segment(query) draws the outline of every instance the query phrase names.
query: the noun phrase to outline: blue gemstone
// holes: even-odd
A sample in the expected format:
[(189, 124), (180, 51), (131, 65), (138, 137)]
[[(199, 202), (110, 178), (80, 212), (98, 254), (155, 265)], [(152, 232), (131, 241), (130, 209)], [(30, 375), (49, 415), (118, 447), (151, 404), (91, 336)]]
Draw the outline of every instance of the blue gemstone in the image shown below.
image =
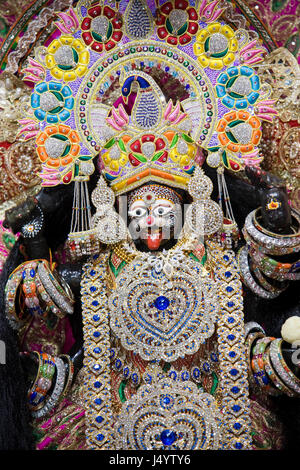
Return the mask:
[(229, 323), (232, 323), (236, 320), (232, 317), (229, 317), (228, 320)]
[(30, 275), (33, 279), (35, 275), (35, 270), (33, 269), (31, 269), (30, 271)]
[(99, 315), (94, 315), (93, 318), (94, 321), (99, 321), (100, 319)]
[(97, 348), (94, 348), (93, 352), (94, 350), (94, 353), (99, 354), (101, 353), (101, 349), (99, 347), (95, 347)]
[(98, 434), (97, 436), (97, 440), (100, 441), (102, 441), (104, 439), (104, 435), (102, 434)]
[(101, 386), (101, 382), (97, 381), (94, 383), (94, 387), (96, 388), (100, 388)]
[(90, 273), (91, 276), (93, 276), (97, 273), (96, 272), (95, 270), (91, 270)]
[(236, 376), (238, 374), (238, 370), (236, 369), (232, 369), (230, 372), (230, 373), (232, 376)]
[(22, 273), (22, 278), (25, 279), (26, 277), (26, 273), (25, 269)]
[(232, 292), (233, 290), (234, 289), (230, 286), (227, 286), (226, 289), (227, 292)]
[(169, 404), (171, 401), (169, 397), (165, 397), (163, 400), (164, 404)]
[(93, 333), (94, 338), (95, 336), (97, 339), (100, 335), (100, 332), (96, 331)]
[(206, 363), (203, 363), (203, 369), (205, 372), (209, 372), (210, 370), (210, 366), (208, 362), (204, 362)]
[(137, 374), (135, 373), (134, 372), (131, 376), (132, 381), (136, 383), (139, 381), (139, 378)]
[(263, 381), (265, 385), (269, 384), (269, 380), (267, 376), (265, 375), (262, 376), (262, 381)]
[(235, 386), (236, 387), (232, 387), (231, 392), (235, 394), (237, 394), (238, 393), (240, 389), (239, 388)]
[(230, 271), (226, 271), (225, 273), (225, 277), (227, 278), (231, 277), (232, 273)]
[(100, 405), (102, 404), (102, 399), (98, 398), (95, 399), (95, 404)]
[(164, 310), (168, 307), (170, 303), (169, 299), (164, 296), (159, 296), (154, 302), (155, 307), (160, 310)]
[(238, 405), (234, 405), (232, 408), (233, 411), (236, 412), (240, 411), (241, 409), (242, 408)]
[(96, 418), (96, 422), (101, 423), (103, 421), (103, 417), (101, 416), (97, 416)]
[(223, 258), (223, 260), (228, 261), (229, 259), (229, 258), (226, 254)]
[(235, 358), (236, 354), (234, 351), (230, 351), (229, 354), (229, 356), (233, 358), (234, 356)]
[(129, 368), (127, 367), (126, 366), (123, 370), (123, 373), (124, 377), (128, 377), (130, 372)]
[(231, 341), (235, 339), (235, 336), (232, 334), (231, 334), (227, 336), (227, 339)]
[(120, 369), (122, 367), (122, 363), (120, 359), (117, 359), (115, 363), (115, 367), (118, 369)]
[(177, 438), (175, 432), (167, 429), (167, 430), (162, 431), (160, 438), (164, 445), (171, 445), (175, 442)]
[(97, 259), (99, 256), (99, 254), (95, 254), (94, 256), (93, 254), (93, 259)]
[(233, 427), (235, 428), (233, 429), (239, 430), (241, 428), (241, 424), (239, 423), (235, 423)]
[(239, 450), (242, 449), (243, 446), (242, 443), (238, 442), (235, 444), (235, 448)]
[(227, 303), (227, 306), (230, 308), (234, 306), (234, 302), (231, 301)]
[(91, 286), (90, 289), (91, 292), (95, 292), (97, 288), (95, 286)]
[(99, 371), (101, 368), (102, 367), (98, 364), (95, 364), (93, 367), (93, 368), (95, 371)]
[(95, 299), (92, 303), (93, 306), (98, 306), (99, 304), (100, 303), (96, 300)]
[(37, 393), (38, 392), (33, 392), (30, 396), (30, 402), (34, 401), (35, 397), (36, 399)]

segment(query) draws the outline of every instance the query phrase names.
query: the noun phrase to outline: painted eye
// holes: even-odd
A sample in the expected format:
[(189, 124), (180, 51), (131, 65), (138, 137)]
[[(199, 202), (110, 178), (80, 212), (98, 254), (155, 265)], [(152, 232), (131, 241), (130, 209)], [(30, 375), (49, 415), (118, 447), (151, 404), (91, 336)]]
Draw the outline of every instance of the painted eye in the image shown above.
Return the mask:
[(139, 218), (147, 214), (147, 210), (148, 209), (139, 207), (134, 209), (128, 212), (130, 217), (135, 217)]
[(167, 214), (171, 211), (171, 207), (158, 207), (153, 210), (153, 214), (156, 216), (163, 216)]
[(125, 92), (129, 91), (128, 90), (128, 88), (126, 87), (122, 90)]

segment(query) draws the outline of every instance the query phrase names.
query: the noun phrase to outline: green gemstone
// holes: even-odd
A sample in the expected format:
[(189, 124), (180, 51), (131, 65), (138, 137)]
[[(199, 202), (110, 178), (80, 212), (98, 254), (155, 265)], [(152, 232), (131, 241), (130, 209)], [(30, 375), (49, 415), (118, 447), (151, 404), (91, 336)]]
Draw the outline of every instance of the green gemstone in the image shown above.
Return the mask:
[(205, 92), (204, 95), (205, 98), (208, 98), (209, 96), (209, 92)]
[(81, 124), (85, 124), (86, 123), (86, 119), (81, 119), (80, 122)]
[(213, 112), (212, 111), (208, 111), (207, 114), (208, 116), (212, 116), (213, 114)]
[(186, 68), (189, 64), (189, 61), (184, 61), (183, 64)]
[(172, 57), (173, 56), (173, 52), (169, 51), (168, 50), (167, 55), (168, 57)]
[(104, 68), (103, 66), (99, 66), (98, 69), (99, 72), (101, 72), (105, 69)]
[(205, 128), (203, 131), (203, 135), (204, 133), (206, 135), (208, 132), (207, 128), (206, 130)]
[(113, 57), (114, 60), (117, 60), (118, 58), (118, 54), (114, 54)]
[(90, 89), (93, 85), (91, 82), (88, 82), (87, 85)]
[(149, 49), (149, 51), (153, 52), (154, 50), (154, 46), (150, 46)]
[(93, 138), (90, 136), (88, 136), (87, 139), (89, 141), (91, 141)]
[(86, 101), (85, 100), (81, 100), (80, 103), (81, 105), (85, 105), (86, 103)]
[(136, 48), (132, 47), (131, 46), (130, 51), (131, 53), (135, 53), (136, 52)]
[(196, 78), (197, 81), (200, 81), (202, 77), (200, 76), (202, 75), (198, 75)]

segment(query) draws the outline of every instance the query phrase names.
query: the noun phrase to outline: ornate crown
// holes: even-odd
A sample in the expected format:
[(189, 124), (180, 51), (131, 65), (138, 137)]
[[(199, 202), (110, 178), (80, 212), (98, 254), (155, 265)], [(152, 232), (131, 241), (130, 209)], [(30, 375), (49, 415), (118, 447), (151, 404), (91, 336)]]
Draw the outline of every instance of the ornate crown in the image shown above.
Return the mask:
[(218, 6), (219, 2), (175, 0), (171, 2), (157, 1), (155, 8), (144, 0), (116, 2), (115, 8), (96, 1), (80, 0), (75, 8), (58, 14), (57, 28), (62, 32), (60, 36), (55, 35), (47, 47), (40, 47), (35, 52), (35, 59), (29, 58), (24, 79), (35, 83), (29, 115), (22, 122), (20, 134), (25, 140), (36, 137), (37, 152), (44, 168), (40, 174), (44, 186), (70, 183), (76, 176), (93, 172), (92, 158), (99, 155), (104, 175), (117, 195), (121, 194), (150, 180), (165, 183), (173, 187), (185, 188), (200, 155), (200, 147), (208, 150), (207, 162), (213, 167), (223, 166), (237, 172), (247, 164), (258, 164), (261, 159), (258, 153), (262, 120), (271, 121), (276, 113), (272, 107), (274, 100), (269, 100), (271, 89), (267, 83), (262, 83), (255, 66), (262, 61), (265, 51), (256, 39), (251, 39), (247, 31), (240, 29), (235, 31), (222, 21), (216, 21), (223, 12)]
[[(164, 182), (171, 186), (185, 188), (194, 168), (195, 162), (199, 149), (190, 134), (192, 123), (187, 114), (182, 112), (179, 100), (174, 106), (171, 99), (167, 104), (162, 92), (150, 75), (137, 70), (136, 74), (128, 73), (123, 75), (121, 90), (122, 94), (112, 108), (109, 116), (105, 119), (115, 134), (105, 145), (100, 157), (103, 165), (103, 173), (116, 194), (124, 193), (148, 181)], [(128, 113), (124, 109), (125, 103)]]

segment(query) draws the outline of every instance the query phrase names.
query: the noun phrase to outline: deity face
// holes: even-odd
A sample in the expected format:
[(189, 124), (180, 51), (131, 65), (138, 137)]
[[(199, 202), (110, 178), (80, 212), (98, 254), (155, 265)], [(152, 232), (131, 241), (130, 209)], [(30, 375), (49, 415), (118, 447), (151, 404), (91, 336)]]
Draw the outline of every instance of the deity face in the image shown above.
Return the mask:
[(147, 246), (149, 250), (156, 251), (174, 237), (175, 228), (177, 224), (181, 219), (181, 197), (173, 190), (165, 186), (157, 184), (145, 185), (132, 192), (129, 197), (128, 203), (129, 209), (128, 213), (130, 218), (129, 228), (132, 235), (133, 239), (138, 239)]

